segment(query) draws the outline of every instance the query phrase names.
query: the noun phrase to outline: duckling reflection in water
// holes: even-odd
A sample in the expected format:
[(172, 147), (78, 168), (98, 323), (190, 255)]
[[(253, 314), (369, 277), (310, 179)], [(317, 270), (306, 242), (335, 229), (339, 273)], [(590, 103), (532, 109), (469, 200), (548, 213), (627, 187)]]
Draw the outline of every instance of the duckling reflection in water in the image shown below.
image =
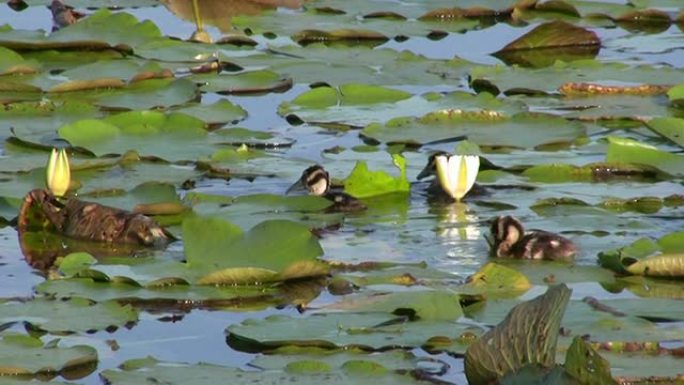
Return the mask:
[(333, 202), (332, 206), (328, 208), (328, 211), (339, 212), (352, 212), (364, 210), (367, 208), (362, 202), (350, 195), (340, 191), (333, 191), (331, 188), (331, 181), (328, 173), (321, 165), (315, 165), (304, 170), (299, 180), (289, 187), (285, 194), (289, 194), (297, 189), (305, 189), (311, 195), (320, 196)]
[(480, 164), (480, 157), (476, 155), (451, 155), (445, 152), (438, 152), (431, 155), (428, 159), (428, 163), (417, 176), (418, 181), (431, 176), (435, 176), (427, 190), (431, 198), (441, 201), (446, 201), (450, 202), (462, 200), (466, 195), (483, 195), (487, 193), (485, 189), (475, 183)]
[(577, 253), (577, 246), (570, 240), (558, 234), (539, 230), (529, 232), (525, 233), (523, 225), (517, 218), (510, 216), (500, 216), (495, 218), (490, 227), (491, 235), (487, 240), (491, 248), (491, 256), (502, 258), (519, 259), (569, 260)]

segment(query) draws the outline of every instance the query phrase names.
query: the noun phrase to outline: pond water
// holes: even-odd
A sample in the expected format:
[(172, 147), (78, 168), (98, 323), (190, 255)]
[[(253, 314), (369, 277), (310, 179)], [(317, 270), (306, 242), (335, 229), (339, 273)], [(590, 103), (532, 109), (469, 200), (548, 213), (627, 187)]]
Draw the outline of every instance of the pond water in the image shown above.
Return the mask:
[[(214, 55), (250, 71), (263, 69), (292, 80), (292, 86), (274, 93), (271, 80), (240, 80), (228, 84), (239, 92), (218, 92), (210, 87), (184, 98), (162, 87), (142, 96), (117, 95), (44, 92), (38, 97), (0, 92), (2, 104), (77, 100), (95, 108), (72, 112), (31, 112), (24, 116), (0, 115), (2, 133), (0, 194), (5, 227), (0, 229), (0, 305), (45, 296), (63, 297), (80, 296), (102, 302), (111, 298), (134, 303), (139, 311), (135, 322), (114, 323), (115, 328), (86, 327), (69, 334), (54, 332), (39, 335), (44, 343), (61, 337), (60, 347), (86, 345), (97, 349), (97, 369), (69, 380), (81, 384), (103, 384), (100, 374), (130, 360), (149, 356), (169, 363), (207, 363), (256, 371), (255, 358), (272, 357), (226, 341), (226, 328), (245, 332), (248, 338), (269, 338), (249, 327), (280, 316), (303, 320), (321, 309), (354, 312), (371, 303), (373, 295), (431, 290), (459, 294), (464, 282), (491, 260), (485, 236), (495, 215), (515, 215), (529, 228), (559, 232), (580, 246), (572, 263), (529, 261), (507, 264), (528, 277), (532, 285), (513, 297), (490, 292), (490, 311), (467, 313), (458, 323), (492, 325), (500, 321), (515, 301), (529, 300), (545, 292), (548, 284), (565, 282), (573, 291), (569, 313), (601, 341), (640, 341), (641, 328), (650, 328), (645, 341), (663, 342), (669, 350), (684, 346), (684, 272), (673, 273), (674, 279), (632, 277), (620, 281), (612, 271), (598, 266), (598, 255), (645, 238), (655, 245), (652, 253), (684, 253), (684, 208), (683, 97), (669, 96), (663, 92), (561, 95), (560, 86), (567, 82), (620, 86), (684, 84), (684, 9), (674, 0), (566, 2), (577, 7), (581, 17), (538, 10), (513, 20), (466, 19), (440, 23), (416, 20), (427, 11), (450, 6), (450, 2), (352, 2), (320, 0), (280, 7), (255, 14), (205, 15), (204, 27), (214, 41), (250, 29), (253, 48), (184, 42), (197, 30), (191, 14), (180, 15), (177, 2), (125, 1), (136, 6), (113, 10), (155, 24), (162, 37), (144, 37), (108, 30), (91, 38), (108, 42), (128, 39), (134, 54), (111, 58), (96, 50), (49, 47), (34, 36), (0, 35), (0, 43), (38, 64), (36, 73), (22, 75), (0, 72), (0, 82), (19, 80), (46, 90), (66, 79), (97, 78), (98, 74), (83, 74), (86, 64), (119, 63), (121, 68), (95, 67), (110, 76), (130, 79), (129, 66), (159, 65), (204, 87), (220, 81), (187, 71)], [(163, 188), (135, 192), (145, 182), (163, 182), (179, 195), (168, 200), (195, 196), (239, 197), (226, 206), (207, 200), (191, 209), (198, 215), (219, 215), (246, 230), (267, 219), (288, 219), (316, 228), (334, 224), (320, 233), (321, 259), (352, 265), (373, 262), (392, 264), (391, 269), (341, 271), (339, 275), (354, 283), (360, 299), (336, 294), (320, 285), (311, 290), (300, 289), (259, 302), (253, 292), (242, 302), (217, 306), (179, 294), (168, 301), (135, 301), (100, 286), (50, 287), (45, 282), (55, 273), (32, 268), (25, 260), (16, 229), (8, 223), (25, 191), (42, 186), (46, 147), (72, 139), (60, 128), (81, 119), (103, 119), (125, 110), (190, 111), (181, 109), (192, 105), (214, 106), (227, 100), (247, 113), (224, 121), (204, 112), (196, 115), (215, 127), (246, 127), (254, 155), (220, 155), (228, 140), (213, 136), (159, 137), (119, 133), (119, 146), (76, 137), (83, 149), (71, 159), (84, 198), (128, 209), (169, 193)], [(482, 148), (482, 156), (503, 170), (480, 172), (480, 184), (515, 188), (495, 188), (485, 197), (471, 197), (458, 204), (432, 201), (426, 192), (429, 182), (415, 181), (433, 151), (455, 152), (459, 132), (439, 137), (440, 125), (414, 118), (449, 109), (498, 111), (510, 125), (492, 132), (479, 120), (465, 133)], [(370, 169), (400, 175), (389, 154), (402, 153), (411, 192), (363, 198), (368, 211), (335, 216), (291, 206), (238, 199), (256, 194), (282, 195), (308, 165), (321, 163), (337, 182), (347, 178), (359, 161), (366, 161)], [(535, 68), (508, 63), (493, 54), (545, 22), (558, 19), (593, 31), (600, 40), (600, 50)], [(151, 258), (133, 262), (102, 259), (91, 267), (111, 277), (124, 276), (144, 284), (178, 272), (169, 265), (186, 259), (182, 240)], [(353, 82), (405, 91), (407, 98), (376, 102), (371, 87), (350, 99), (316, 107), (296, 102), (318, 81), (336, 87)], [(353, 39), (340, 44), (297, 44), (297, 32), (307, 29), (333, 30), (347, 27), (380, 31), (390, 39), (370, 46)], [(618, 337), (585, 320), (578, 309), (586, 295), (613, 304), (630, 316)], [(52, 30), (53, 20), (45, 1), (29, 1), (30, 6), (19, 12), (0, 4), (0, 22), (16, 30)], [(407, 351), (451, 366), (446, 373), (432, 376), (451, 383), (466, 383), (460, 351), (430, 354), (418, 344), (408, 345)], [(635, 163), (639, 171), (627, 178), (610, 171), (604, 179), (577, 169), (543, 169), (547, 165), (582, 166), (596, 162)], [(684, 375), (680, 358), (648, 357), (653, 375)], [(652, 9), (671, 19), (620, 23), (620, 16), (632, 9)], [(614, 375), (644, 375), (623, 356), (610, 358)], [(22, 317), (4, 317), (0, 308), (0, 333), (25, 333)], [(204, 161), (239, 175), (231, 178), (212, 177), (194, 167)], [(117, 161), (128, 146), (149, 158), (131, 167)], [(474, 79), (485, 80), (502, 91), (496, 98), (475, 92)], [(671, 136), (644, 122), (665, 117), (675, 119)], [(407, 15), (406, 21), (362, 17), (379, 9)], [(175, 219), (157, 218), (179, 237), (190, 233)], [(105, 1), (73, 2), (77, 9), (92, 15)], [(272, 140), (293, 145), (263, 148), (255, 133), (269, 133)], [(543, 116), (518, 123), (511, 117), (531, 110)], [(462, 6), (498, 7), (497, 1), (466, 1)], [(387, 121), (408, 115), (413, 119), (393, 127)], [(346, 10), (346, 15), (331, 15), (324, 7)], [(83, 41), (84, 35), (65, 36), (66, 41)], [(216, 2), (199, 0), (199, 7), (211, 8)], [(639, 206), (650, 198), (658, 208)], [(621, 146), (615, 137), (635, 140)], [(110, 196), (102, 192), (117, 188), (124, 190)], [(338, 344), (333, 330), (324, 337)], [(187, 179), (195, 183), (189, 188), (180, 188)], [(649, 155), (627, 152), (636, 147)], [(271, 288), (263, 288), (264, 296), (274, 295)], [(440, 39), (427, 33), (442, 30)]]

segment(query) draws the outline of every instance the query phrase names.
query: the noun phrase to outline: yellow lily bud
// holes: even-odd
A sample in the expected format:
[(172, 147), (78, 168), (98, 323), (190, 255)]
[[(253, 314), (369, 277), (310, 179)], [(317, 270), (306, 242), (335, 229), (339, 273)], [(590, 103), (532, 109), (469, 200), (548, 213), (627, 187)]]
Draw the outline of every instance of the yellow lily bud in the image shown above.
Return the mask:
[(46, 169), (46, 182), (48, 190), (54, 195), (58, 197), (64, 196), (68, 189), (70, 184), (70, 169), (68, 157), (65, 149), (58, 150), (53, 147)]
[(479, 168), (480, 161), (478, 155), (438, 155), (435, 159), (438, 179), (443, 190), (457, 201), (460, 201), (473, 186), (475, 182)]

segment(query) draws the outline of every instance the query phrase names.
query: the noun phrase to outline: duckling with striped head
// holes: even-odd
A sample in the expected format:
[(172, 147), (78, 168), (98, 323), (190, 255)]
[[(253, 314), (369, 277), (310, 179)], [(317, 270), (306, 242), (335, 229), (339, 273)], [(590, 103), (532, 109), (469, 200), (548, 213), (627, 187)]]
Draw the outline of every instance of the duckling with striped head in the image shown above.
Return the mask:
[(493, 220), (490, 228), (491, 234), (487, 239), (491, 249), (490, 254), (494, 257), (514, 259), (559, 260), (571, 260), (577, 252), (577, 247), (572, 241), (558, 234), (540, 230), (531, 231), (525, 232), (523, 225), (517, 218), (510, 216), (499, 216)]
[(329, 174), (321, 165), (313, 165), (304, 170), (299, 180), (287, 189), (286, 194), (290, 193), (303, 188), (311, 195), (320, 196), (333, 202), (333, 204), (327, 211), (351, 212), (364, 210), (367, 208), (362, 202), (350, 195), (340, 191), (333, 191), (331, 188), (331, 182)]

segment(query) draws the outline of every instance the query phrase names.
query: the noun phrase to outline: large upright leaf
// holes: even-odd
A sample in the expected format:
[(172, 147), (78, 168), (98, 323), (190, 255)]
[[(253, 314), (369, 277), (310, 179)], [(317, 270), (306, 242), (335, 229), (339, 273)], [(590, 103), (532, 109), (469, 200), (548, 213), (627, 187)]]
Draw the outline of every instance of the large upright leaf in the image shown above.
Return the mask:
[(556, 347), (559, 327), (569, 300), (571, 291), (564, 283), (551, 288), (543, 295), (514, 307), (509, 313), (504, 321), (488, 332), (468, 348), (465, 358), (465, 372), (470, 385), (477, 385), (488, 384), (501, 378), (507, 373), (516, 371), (527, 365), (540, 365), (544, 367), (550, 367), (555, 363)]
[(345, 181), (345, 191), (352, 195), (360, 198), (391, 193), (408, 193), (410, 186), (406, 174), (406, 160), (401, 155), (392, 155), (394, 165), (399, 169), (400, 174), (397, 178), (382, 171), (370, 171), (365, 161), (359, 161)]

